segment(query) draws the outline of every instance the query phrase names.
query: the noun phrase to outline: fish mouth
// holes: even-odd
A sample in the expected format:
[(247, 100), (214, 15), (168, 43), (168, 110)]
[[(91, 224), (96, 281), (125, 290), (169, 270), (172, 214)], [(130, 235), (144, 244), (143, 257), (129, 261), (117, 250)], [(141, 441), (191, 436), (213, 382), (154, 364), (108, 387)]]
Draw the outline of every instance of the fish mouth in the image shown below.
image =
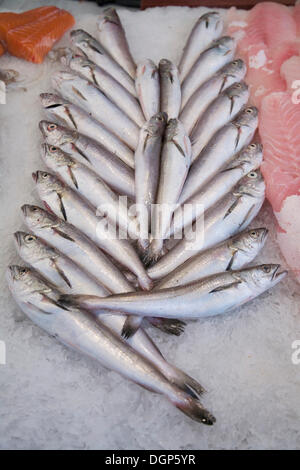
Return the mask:
[(281, 266), (279, 263), (274, 270), (271, 281), (275, 280), (278, 281), (284, 278), (288, 273), (288, 271), (287, 270), (279, 271), (279, 270)]
[(32, 172), (32, 177), (35, 183), (36, 181), (37, 183), (38, 177), (38, 172)]
[(18, 231), (13, 234), (15, 235), (13, 235), (18, 246), (21, 247), (21, 232)]
[(28, 204), (25, 204), (21, 206), (21, 210), (24, 215), (26, 216), (28, 214), (29, 206)]
[(48, 137), (47, 136), (46, 129), (47, 122), (43, 120), (42, 119), (39, 123), (39, 128), (44, 138)]
[(265, 241), (269, 233), (269, 230), (267, 228), (263, 228), (265, 229), (262, 229), (262, 233), (261, 240), (263, 242)]

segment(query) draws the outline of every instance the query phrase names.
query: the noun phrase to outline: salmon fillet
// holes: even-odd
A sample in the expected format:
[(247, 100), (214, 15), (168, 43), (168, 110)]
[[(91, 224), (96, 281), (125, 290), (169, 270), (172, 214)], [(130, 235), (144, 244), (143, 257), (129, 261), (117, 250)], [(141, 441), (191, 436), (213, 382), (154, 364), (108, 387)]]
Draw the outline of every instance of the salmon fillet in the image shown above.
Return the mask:
[(22, 13), (18, 13), (6, 12), (0, 13), (0, 39), (5, 40), (8, 32), (10, 30), (23, 25), (40, 19), (46, 16), (54, 11), (58, 10), (58, 8), (53, 6), (45, 6), (43, 7), (39, 7)]
[(73, 16), (68, 12), (64, 10), (59, 9), (49, 13), (44, 17), (38, 20), (10, 30), (7, 34), (7, 48), (10, 53), (15, 56), (36, 63), (41, 63), (56, 41), (60, 39), (68, 29), (72, 27), (75, 23)]

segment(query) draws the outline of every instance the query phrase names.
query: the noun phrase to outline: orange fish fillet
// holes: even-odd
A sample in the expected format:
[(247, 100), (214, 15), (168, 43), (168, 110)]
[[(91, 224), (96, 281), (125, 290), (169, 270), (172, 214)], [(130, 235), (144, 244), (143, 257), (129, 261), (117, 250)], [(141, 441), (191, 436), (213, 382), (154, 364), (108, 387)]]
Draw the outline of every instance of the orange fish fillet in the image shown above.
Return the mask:
[(10, 30), (23, 25), (40, 19), (55, 11), (58, 11), (58, 8), (54, 6), (46, 6), (40, 7), (21, 13), (17, 13), (7, 12), (0, 13), (0, 39), (5, 40), (8, 32)]
[(0, 56), (1, 56), (5, 53), (5, 49), (1, 42), (0, 43)]
[(73, 16), (67, 11), (59, 9), (50, 13), (45, 17), (36, 21), (16, 28), (9, 31), (6, 38), (8, 51), (13, 55), (35, 63), (41, 63), (56, 41), (60, 39), (68, 29), (72, 27), (75, 23)]

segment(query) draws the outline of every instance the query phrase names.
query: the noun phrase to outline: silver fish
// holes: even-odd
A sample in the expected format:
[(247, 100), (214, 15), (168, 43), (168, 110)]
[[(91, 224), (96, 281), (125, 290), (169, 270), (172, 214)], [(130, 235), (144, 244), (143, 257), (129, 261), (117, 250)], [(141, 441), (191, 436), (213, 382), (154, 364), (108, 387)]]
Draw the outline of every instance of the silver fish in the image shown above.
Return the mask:
[(97, 65), (102, 68), (121, 84), (134, 96), (136, 96), (135, 86), (134, 81), (126, 71), (113, 59), (111, 55), (107, 53), (101, 44), (92, 36), (82, 29), (72, 30), (70, 34), (71, 40), (73, 44), (79, 52), (88, 58)]
[[(85, 294), (103, 296), (108, 296), (111, 292), (101, 285), (85, 271), (57, 250), (47, 245), (44, 241), (32, 234), (19, 231), (14, 234), (18, 253), (25, 262), (29, 264), (41, 274), (45, 279), (49, 281), (61, 292), (65, 294)], [(143, 356), (155, 364), (167, 379), (185, 391), (191, 390), (198, 395), (202, 394), (204, 390), (202, 386), (192, 378), (166, 361), (163, 357), (159, 350), (145, 331), (139, 329), (134, 336), (128, 340), (129, 344)], [(97, 317), (109, 328), (121, 335), (125, 320), (124, 315), (102, 315)], [(152, 324), (155, 323), (156, 319), (153, 319)]]
[(246, 76), (246, 64), (240, 59), (236, 59), (228, 64), (215, 74), (208, 80), (201, 85), (191, 97), (182, 110), (180, 114), (180, 119), (189, 135), (209, 105), (224, 91), (230, 86), (237, 82), (240, 82)]
[(180, 79), (183, 81), (201, 53), (209, 46), (210, 42), (219, 38), (222, 33), (223, 27), (223, 21), (218, 12), (211, 11), (201, 16), (196, 22), (190, 34), (184, 47), (178, 68), (180, 72)]
[(60, 217), (72, 224), (88, 236), (97, 245), (121, 264), (137, 275), (140, 285), (143, 289), (151, 289), (152, 283), (147, 275), (143, 266), (136, 252), (129, 241), (118, 237), (115, 223), (111, 224), (105, 214), (98, 217), (93, 208), (73, 190), (64, 184), (55, 176), (47, 172), (41, 171), (32, 174), (40, 198), (48, 209)]
[(265, 184), (262, 176), (259, 170), (251, 172), (238, 183), (234, 189), (230, 192), (220, 201), (195, 221), (191, 227), (185, 230), (183, 238), (162, 258), (153, 266), (147, 270), (149, 275), (153, 279), (159, 279), (165, 276), (187, 260), (201, 252), (223, 241), (248, 227), (251, 222), (258, 213), (263, 203), (265, 195)]
[(224, 170), (219, 173), (201, 189), (184, 203), (184, 206), (180, 206), (174, 213), (173, 221), (166, 239), (175, 234), (175, 238), (179, 238), (183, 228), (189, 226), (192, 222), (220, 200), (223, 197), (238, 183), (238, 181), (248, 173), (259, 168), (263, 158), (262, 145), (258, 143), (252, 143), (241, 151), (229, 164)]
[(89, 113), (109, 130), (122, 140), (126, 145), (135, 150), (138, 141), (139, 127), (125, 114), (103, 94), (101, 90), (86, 79), (69, 72), (63, 71), (58, 71), (52, 77), (52, 84), (55, 90), (59, 92), (64, 98), (73, 102)]
[(138, 209), (138, 219), (140, 228), (139, 245), (142, 251), (149, 245), (148, 244), (151, 211), (151, 207), (155, 202), (159, 177), (160, 163), (160, 156), (162, 143), (162, 139), (168, 116), (164, 113), (156, 113), (150, 120), (145, 123), (140, 132), (139, 143), (135, 153), (135, 182), (136, 202)]
[(114, 311), (121, 312), (125, 314), (151, 316), (161, 316), (167, 318), (197, 319), (225, 313), (253, 299), (275, 285), (283, 279), (287, 273), (286, 271), (280, 272), (280, 264), (265, 264), (236, 271), (230, 271), (219, 273), (195, 282), (181, 286), (152, 291), (148, 293), (138, 292), (114, 295), (104, 298), (93, 296), (72, 296), (64, 295), (59, 299), (65, 307), (74, 306), (97, 312), (103, 311), (114, 313)]
[(54, 171), (59, 177), (64, 182), (88, 201), (101, 213), (105, 213), (110, 221), (117, 224), (126, 237), (128, 233), (132, 239), (137, 240), (139, 236), (139, 229), (136, 217), (130, 217), (127, 205), (127, 200), (123, 201), (100, 177), (85, 165), (78, 162), (59, 148), (51, 145), (42, 144), (41, 152), (42, 158), (50, 170)]
[(156, 201), (153, 213), (152, 229), (153, 239), (150, 245), (147, 256), (149, 261), (156, 260), (161, 254), (165, 234), (168, 232), (172, 216), (174, 211), (189, 169), (191, 158), (191, 146), (189, 138), (186, 133), (184, 128), (178, 119), (170, 119), (166, 128), (165, 139), (163, 145), (160, 170), (160, 176)]
[(103, 69), (84, 57), (80, 56), (74, 56), (67, 58), (62, 58), (62, 63), (67, 65), (75, 72), (80, 74), (99, 88), (103, 92), (105, 96), (121, 109), (126, 115), (140, 127), (142, 126), (145, 120), (141, 108), (137, 99), (130, 93), (116, 80)]
[(251, 229), (245, 232), (239, 234), (193, 257), (181, 265), (164, 278), (155, 286), (155, 290), (178, 286), (194, 282), (212, 275), (229, 270), (239, 270), (252, 261), (258, 254), (264, 245), (269, 231), (265, 228), (259, 228), (257, 229)]
[(258, 124), (258, 110), (254, 107), (248, 107), (239, 114), (235, 120), (227, 124), (217, 131), (198, 157), (194, 159), (180, 197), (181, 204), (201, 189), (213, 177), (233, 159), (234, 155), (251, 142)]
[[(61, 219), (39, 207), (26, 204), (21, 207), (24, 220), (29, 230), (68, 257), (72, 259), (80, 268), (86, 271), (105, 287), (106, 290), (115, 293), (120, 293), (134, 290), (133, 287), (121, 272), (110, 260), (91, 240), (73, 226), (65, 222)], [(169, 334), (180, 335), (184, 328), (184, 323), (178, 320), (168, 320), (156, 318), (155, 322), (151, 321), (154, 326)], [(125, 328), (124, 335), (128, 331)]]
[(85, 164), (94, 171), (110, 186), (115, 189), (118, 193), (128, 195), (131, 199), (135, 199), (134, 174), (133, 170), (126, 165), (117, 157), (93, 140), (66, 127), (61, 126), (55, 123), (47, 121), (40, 121), (39, 127), (46, 142), (50, 145), (58, 147), (68, 153), (77, 161)]
[(234, 119), (241, 110), (247, 103), (249, 98), (249, 87), (243, 82), (239, 83), (236, 83), (231, 86), (215, 99), (203, 114), (194, 128), (190, 137), (192, 144), (192, 150), (194, 155), (199, 155), (208, 142), (219, 129)]
[(97, 20), (97, 34), (100, 42), (115, 61), (135, 80), (136, 66), (130, 52), (124, 29), (121, 22), (118, 14), (114, 8), (106, 8)]
[(174, 384), (170, 383), (160, 371), (153, 364), (143, 357), (128, 344), (114, 333), (102, 323), (96, 321), (86, 312), (76, 309), (68, 309), (59, 305), (57, 300), (59, 293), (48, 283), (37, 275), (32, 269), (16, 266), (10, 266), (6, 272), (6, 278), (11, 292), (17, 303), (22, 310), (34, 323), (64, 344), (97, 361), (104, 366), (122, 375), (149, 390), (163, 395), (175, 406), (191, 418), (204, 424), (213, 424), (215, 419), (202, 405), (198, 399), (183, 391)]
[(166, 59), (162, 59), (159, 63), (160, 87), (161, 88), (160, 95), (160, 110), (166, 113), (169, 119), (178, 118), (179, 113), (181, 106), (181, 87), (177, 67), (170, 61)]
[(42, 105), (50, 118), (54, 118), (61, 124), (75, 130), (99, 143), (99, 144), (132, 168), (134, 168), (134, 156), (132, 150), (113, 134), (109, 131), (98, 121), (93, 118), (86, 112), (79, 107), (69, 102), (58, 95), (47, 93), (42, 93), (40, 97)]
[(233, 60), (235, 52), (236, 44), (235, 39), (225, 36), (211, 43), (211, 44), (206, 50), (202, 52), (197, 60), (182, 83), (182, 109), (195, 91), (207, 80), (220, 69)]
[(142, 110), (147, 121), (155, 114), (157, 114), (160, 110), (160, 85), (158, 69), (152, 60), (146, 59), (138, 64), (137, 71), (135, 86)]

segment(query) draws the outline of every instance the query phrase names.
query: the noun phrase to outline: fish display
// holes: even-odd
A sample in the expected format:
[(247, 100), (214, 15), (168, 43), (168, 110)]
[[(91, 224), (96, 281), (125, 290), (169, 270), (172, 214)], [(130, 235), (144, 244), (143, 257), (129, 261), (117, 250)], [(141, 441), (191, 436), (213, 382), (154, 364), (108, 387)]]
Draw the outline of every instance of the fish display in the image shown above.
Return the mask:
[[(167, 334), (179, 337), (189, 321), (218, 316), (239, 308), (275, 286), (286, 277), (287, 270), (267, 259), (258, 263), (256, 259), (268, 239), (268, 222), (254, 223), (267, 195), (280, 226), (279, 244), (288, 263), (299, 278), (300, 254), (298, 246), (299, 225), (295, 216), (299, 211), (299, 102), (295, 103), (294, 86), (299, 67), (296, 18), (283, 7), (261, 4), (247, 12), (239, 12), (240, 25), (233, 8), (227, 14), (209, 10), (194, 23), (177, 63), (169, 58), (153, 59), (144, 54), (137, 63), (130, 50), (132, 35), (126, 36), (122, 12), (110, 7), (102, 10), (95, 24), (96, 37), (78, 26), (69, 33), (69, 42), (51, 53), (47, 59), (55, 70), (51, 77), (53, 91), (40, 93), (40, 104), (45, 115), (38, 124), (40, 132), (40, 157), (47, 170), (32, 169), (33, 187), (43, 207), (23, 203), (21, 212), (28, 231), (17, 230), (13, 237), (17, 252), (27, 266), (10, 265), (5, 272), (8, 286), (15, 301), (29, 319), (59, 341), (148, 390), (164, 396), (188, 417), (200, 423), (214, 425), (216, 418), (205, 407), (204, 385), (166, 360), (144, 326), (152, 326)], [(22, 14), (0, 12), (0, 39), (10, 53), (41, 63), (54, 44), (74, 22), (72, 15), (55, 7), (41, 7)], [(259, 95), (257, 84), (266, 72), (256, 65), (262, 59), (259, 47), (263, 50), (274, 73), (270, 80), (280, 81), (279, 90)], [(285, 40), (280, 42), (286, 25), (291, 25)], [(3, 72), (7, 84), (10, 77)], [(272, 19), (270, 27), (266, 15)]]

